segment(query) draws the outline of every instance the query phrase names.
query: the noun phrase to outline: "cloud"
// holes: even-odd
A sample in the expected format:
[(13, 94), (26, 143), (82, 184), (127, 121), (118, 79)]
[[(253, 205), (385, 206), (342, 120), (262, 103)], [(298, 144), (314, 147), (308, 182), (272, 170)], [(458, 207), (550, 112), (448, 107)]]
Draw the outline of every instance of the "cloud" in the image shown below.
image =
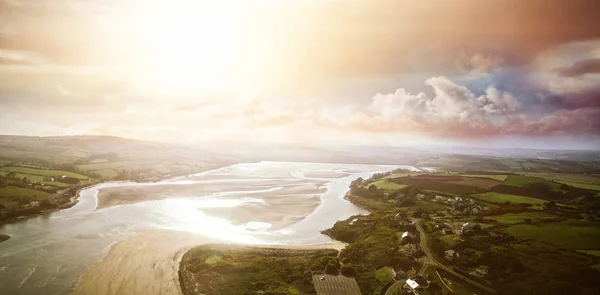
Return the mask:
[(600, 59), (596, 58), (597, 59), (588, 59), (577, 62), (567, 67), (563, 67), (555, 69), (555, 72), (559, 75), (565, 77), (576, 77), (588, 74), (600, 74)]
[(472, 55), (468, 55), (463, 53), (456, 61), (456, 65), (461, 72), (465, 72), (469, 78), (478, 78), (489, 74), (493, 72), (498, 70), (503, 64), (503, 59), (496, 55), (489, 53), (477, 53)]
[(31, 52), (16, 50), (9, 50), (0, 48), (0, 66), (7, 65), (38, 65), (43, 62), (43, 58)]
[(429, 96), (422, 92), (417, 94), (408, 93), (405, 89), (399, 89), (395, 92), (390, 94), (378, 94), (373, 97), (372, 102), (368, 109), (372, 111), (376, 114), (384, 117), (403, 116), (407, 116), (423, 118), (430, 118), (431, 120), (453, 118), (468, 119), (491, 115), (509, 114), (518, 110), (519, 103), (510, 93), (501, 91), (491, 86), (487, 88), (485, 94), (477, 95), (472, 92), (464, 86), (458, 85), (445, 77), (441, 76), (431, 78), (426, 80), (425, 84), (433, 88), (434, 96)]

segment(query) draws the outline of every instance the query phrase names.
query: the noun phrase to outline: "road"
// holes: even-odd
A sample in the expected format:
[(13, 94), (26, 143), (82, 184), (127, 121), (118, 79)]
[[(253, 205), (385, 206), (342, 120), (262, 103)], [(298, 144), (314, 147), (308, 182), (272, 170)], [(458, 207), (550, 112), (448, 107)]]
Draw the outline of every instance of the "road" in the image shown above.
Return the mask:
[[(419, 220), (415, 220), (416, 227), (420, 234), (420, 246), (425, 255), (428, 257), (430, 263), (435, 266), (442, 269), (451, 274), (476, 287), (486, 291), (495, 295), (496, 291), (489, 287), (468, 278), (452, 270), (451, 268), (447, 267), (436, 260), (431, 251), (427, 245), (427, 236), (424, 231), (419, 222)], [(426, 265), (425, 263), (420, 272), (424, 269)]]

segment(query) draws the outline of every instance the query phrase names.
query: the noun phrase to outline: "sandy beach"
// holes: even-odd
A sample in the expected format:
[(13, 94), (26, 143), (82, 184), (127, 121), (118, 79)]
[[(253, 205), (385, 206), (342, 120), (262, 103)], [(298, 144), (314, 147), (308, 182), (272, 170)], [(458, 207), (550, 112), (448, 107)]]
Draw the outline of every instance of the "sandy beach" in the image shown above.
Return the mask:
[(186, 250), (196, 245), (213, 242), (206, 237), (182, 232), (163, 230), (150, 230), (140, 232), (113, 245), (106, 257), (101, 260), (93, 266), (81, 277), (74, 290), (74, 294), (92, 294), (97, 295), (120, 294), (180, 294), (178, 275), (179, 260)]
[[(221, 242), (190, 233), (165, 230), (147, 230), (140, 232), (113, 245), (108, 252), (107, 256), (90, 268), (80, 279), (76, 286), (73, 294), (80, 295), (147, 294), (159, 294), (163, 295), (176, 294), (181, 294), (178, 275), (179, 263), (183, 254), (196, 245)], [(345, 246), (338, 241), (325, 244), (315, 245), (256, 245), (256, 247), (284, 248), (295, 249), (321, 249), (326, 248), (340, 250)]]

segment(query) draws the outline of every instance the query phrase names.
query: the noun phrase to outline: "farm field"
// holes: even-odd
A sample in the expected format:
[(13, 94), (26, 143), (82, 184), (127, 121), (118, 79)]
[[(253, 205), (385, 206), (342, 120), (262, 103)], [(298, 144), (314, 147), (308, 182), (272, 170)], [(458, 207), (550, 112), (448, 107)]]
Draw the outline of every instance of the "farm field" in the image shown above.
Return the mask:
[(468, 177), (481, 178), (487, 178), (492, 179), (503, 182), (507, 177), (509, 175), (504, 174), (504, 175), (495, 174), (479, 175), (464, 174), (464, 176)]
[(499, 193), (495, 192), (485, 192), (487, 193), (471, 195), (473, 197), (482, 201), (490, 203), (503, 203), (508, 202), (520, 204), (524, 204), (541, 205), (547, 201), (531, 197)]
[(563, 222), (540, 224), (522, 224), (511, 226), (504, 231), (518, 238), (532, 239), (548, 243), (563, 248), (571, 250), (596, 250), (600, 249), (600, 224), (596, 223), (590, 223), (575, 221), (563, 221)]
[(586, 254), (595, 256), (600, 257), (600, 250), (578, 250), (578, 252), (584, 253)]
[(400, 184), (395, 183), (390, 181), (387, 179), (382, 179), (372, 183), (371, 185), (375, 186), (378, 188), (382, 189), (387, 193), (406, 187), (406, 185)]
[(481, 193), (485, 192), (490, 188), (502, 183), (496, 180), (483, 178), (475, 178), (451, 175), (446, 176), (442, 175), (425, 174), (411, 177), (400, 177), (391, 179), (389, 180), (395, 183), (409, 185), (414, 185), (422, 189), (429, 190), (438, 191), (446, 193), (464, 194)]
[(593, 175), (577, 174), (551, 173), (529, 173), (526, 175), (529, 175), (554, 181), (562, 183), (576, 187), (595, 190), (600, 190), (600, 176)]
[(528, 219), (533, 222), (537, 222), (545, 220), (552, 219), (556, 218), (557, 216), (550, 214), (542, 212), (525, 212), (523, 213), (509, 213), (500, 215), (488, 216), (487, 215), (486, 219), (491, 219), (495, 220), (499, 223), (504, 224), (513, 224), (522, 223)]
[(559, 192), (564, 190), (561, 189), (561, 184), (547, 180), (534, 177), (518, 175), (509, 175), (503, 183), (505, 185), (519, 187), (530, 188), (533, 186), (544, 186), (553, 191)]
[(28, 174), (33, 176), (50, 177), (59, 177), (63, 175), (69, 177), (76, 178), (82, 180), (88, 179), (88, 177), (83, 175), (72, 172), (60, 170), (40, 169), (31, 168), (25, 167), (3, 167), (2, 170), (4, 172), (14, 172), (22, 174)]
[(11, 208), (17, 206), (18, 206), (18, 201), (17, 203), (13, 198), (25, 197), (31, 200), (29, 201), (40, 200), (49, 195), (49, 193), (26, 188), (17, 187), (11, 186), (7, 186), (9, 187), (4, 187), (0, 188), (0, 204), (7, 208)]

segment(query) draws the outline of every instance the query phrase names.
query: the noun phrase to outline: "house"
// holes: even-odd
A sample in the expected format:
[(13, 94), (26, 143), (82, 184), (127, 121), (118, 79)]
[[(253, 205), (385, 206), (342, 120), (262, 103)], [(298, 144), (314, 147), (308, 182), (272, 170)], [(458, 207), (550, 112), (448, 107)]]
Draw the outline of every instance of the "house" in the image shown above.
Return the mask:
[(39, 207), (39, 201), (32, 201), (31, 203), (30, 201), (30, 206), (35, 208), (38, 207)]
[(434, 197), (434, 201), (439, 202), (447, 202), (447, 198), (442, 196), (437, 195)]
[(421, 201), (425, 200), (426, 196), (423, 194), (417, 194), (416, 199), (417, 197), (417, 200)]
[(475, 228), (475, 224), (471, 223), (472, 222), (468, 222), (464, 224), (463, 225), (461, 229), (461, 233), (466, 233), (473, 232)]
[(394, 270), (394, 271), (396, 275), (396, 279), (403, 279), (407, 277), (407, 273), (401, 269), (398, 269)]
[(428, 295), (430, 294), (427, 289), (429, 287), (429, 283), (424, 278), (420, 276), (415, 276), (417, 277), (411, 278), (406, 280), (406, 283), (415, 295)]
[(395, 216), (395, 219), (404, 219), (408, 218), (408, 214), (405, 212), (399, 212), (401, 213), (397, 213)]
[(420, 249), (416, 244), (405, 244), (402, 251), (406, 254), (410, 256), (414, 256), (420, 253), (421, 250)]
[(452, 261), (460, 257), (459, 253), (451, 249), (445, 251), (445, 256), (444, 258), (450, 261)]
[(482, 276), (480, 277), (485, 277), (487, 276), (489, 271), (489, 267), (484, 265), (481, 266), (475, 270), (475, 275)]
[(407, 231), (402, 234), (402, 241), (414, 241), (416, 239), (416, 235), (415, 233), (410, 231)]
[(397, 222), (399, 226), (408, 226), (412, 224), (410, 221), (401, 219), (402, 220), (398, 220), (398, 222)]

